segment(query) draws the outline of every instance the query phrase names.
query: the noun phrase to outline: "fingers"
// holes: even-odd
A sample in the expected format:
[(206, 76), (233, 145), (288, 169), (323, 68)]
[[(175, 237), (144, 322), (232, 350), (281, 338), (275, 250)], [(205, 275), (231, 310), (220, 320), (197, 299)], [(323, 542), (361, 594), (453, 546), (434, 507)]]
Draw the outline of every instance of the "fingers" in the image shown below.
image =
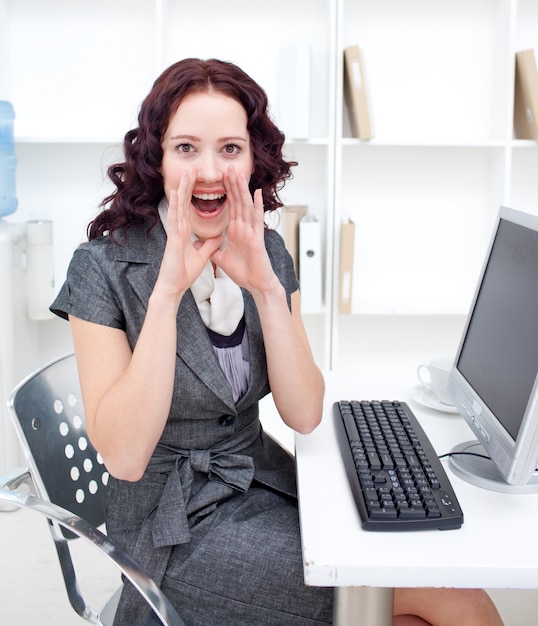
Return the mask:
[(226, 192), (229, 218), (231, 220), (238, 219), (242, 219), (243, 215), (241, 196), (238, 177), (234, 167), (230, 165), (224, 177), (224, 184)]
[(195, 264), (198, 269), (194, 278), (195, 280), (209, 260), (221, 252), (219, 248), (223, 243), (224, 239), (223, 235), (218, 237), (212, 238), (203, 241), (196, 240), (193, 244), (192, 250), (196, 251), (192, 254), (191, 259), (195, 259)]
[(240, 220), (253, 226), (260, 224), (260, 218), (263, 225), (263, 198), (261, 189), (255, 190), (253, 199), (250, 192), (247, 181), (243, 175), (237, 174), (234, 167), (230, 166), (227, 171), (224, 180), (227, 197), (229, 217), (230, 220)]
[(257, 213), (262, 213), (262, 216), (264, 211), (263, 198), (262, 189), (257, 189), (254, 193), (254, 205)]
[(214, 238), (208, 239), (203, 242), (197, 240), (194, 245), (196, 249), (206, 257), (206, 260), (210, 258), (215, 252), (217, 252), (224, 241), (224, 236), (220, 236)]
[(181, 174), (177, 190), (170, 190), (168, 217), (168, 226), (170, 232), (176, 232), (178, 228), (182, 230), (185, 228), (189, 231), (190, 225), (189, 213), (192, 195), (197, 175), (197, 169), (194, 165), (192, 168)]
[(192, 194), (197, 177), (198, 171), (196, 166), (192, 166), (181, 174), (178, 189), (178, 198), (181, 204), (182, 204), (188, 208), (191, 202)]
[(178, 194), (177, 190), (171, 190), (169, 195), (169, 199), (168, 210), (166, 218), (167, 224), (167, 228), (172, 232), (177, 231), (178, 215)]

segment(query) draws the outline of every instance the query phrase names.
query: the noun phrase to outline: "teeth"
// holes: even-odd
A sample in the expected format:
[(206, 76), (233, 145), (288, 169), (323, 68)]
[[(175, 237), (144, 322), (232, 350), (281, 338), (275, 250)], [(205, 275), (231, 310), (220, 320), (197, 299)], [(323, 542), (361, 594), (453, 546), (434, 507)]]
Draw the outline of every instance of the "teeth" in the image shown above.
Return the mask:
[(206, 193), (204, 194), (193, 194), (193, 198), (194, 197), (201, 200), (217, 200), (224, 197), (225, 194), (210, 193)]

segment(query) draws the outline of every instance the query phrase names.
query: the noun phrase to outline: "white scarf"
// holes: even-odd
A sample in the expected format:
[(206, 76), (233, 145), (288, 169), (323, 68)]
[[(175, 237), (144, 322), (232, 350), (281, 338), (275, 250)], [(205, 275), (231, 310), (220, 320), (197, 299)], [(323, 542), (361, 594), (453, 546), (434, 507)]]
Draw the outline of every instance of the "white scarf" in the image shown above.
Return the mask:
[[(244, 313), (244, 302), (240, 287), (231, 280), (219, 266), (214, 269), (209, 259), (206, 265), (191, 287), (192, 292), (204, 324), (213, 331), (221, 335), (230, 336), (236, 329)], [(167, 219), (168, 203), (165, 196), (158, 205), (158, 213), (166, 233), (167, 231)], [(197, 237), (193, 235), (193, 242)]]

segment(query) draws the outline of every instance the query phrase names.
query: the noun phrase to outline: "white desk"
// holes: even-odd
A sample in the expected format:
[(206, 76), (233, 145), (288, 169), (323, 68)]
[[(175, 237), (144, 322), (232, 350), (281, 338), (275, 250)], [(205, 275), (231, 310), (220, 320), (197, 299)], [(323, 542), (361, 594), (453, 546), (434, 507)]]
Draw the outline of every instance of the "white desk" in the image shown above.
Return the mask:
[[(361, 529), (336, 439), (332, 418), (332, 402), (343, 399), (386, 399), (407, 401), (424, 428), (438, 454), (448, 453), (454, 444), (473, 438), (470, 430), (459, 415), (442, 413), (424, 408), (410, 400), (410, 381), (390, 383), (379, 373), (361, 381), (356, 377), (327, 372), (324, 417), (320, 426), (310, 435), (296, 435), (296, 452), (305, 580), (308, 585), (333, 587), (352, 597), (354, 592), (349, 589), (362, 586), (380, 588), (435, 586), (440, 587), (537, 589), (538, 585), (538, 495), (512, 495), (479, 489), (459, 479), (444, 463), (464, 514), (464, 525), (458, 530), (387, 533), (369, 532)], [(338, 624), (349, 623), (343, 615)]]

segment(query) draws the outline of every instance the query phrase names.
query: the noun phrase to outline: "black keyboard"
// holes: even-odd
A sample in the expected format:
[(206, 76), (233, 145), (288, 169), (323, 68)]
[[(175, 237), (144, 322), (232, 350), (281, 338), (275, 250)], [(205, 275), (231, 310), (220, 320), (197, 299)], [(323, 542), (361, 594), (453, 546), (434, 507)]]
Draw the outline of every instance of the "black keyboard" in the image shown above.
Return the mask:
[(364, 529), (375, 531), (401, 531), (435, 529), (454, 529), (462, 526), (463, 514), (445, 471), (425, 432), (407, 404), (403, 402), (379, 401), (341, 401), (334, 403), (333, 408), (337, 436), (352, 491)]

